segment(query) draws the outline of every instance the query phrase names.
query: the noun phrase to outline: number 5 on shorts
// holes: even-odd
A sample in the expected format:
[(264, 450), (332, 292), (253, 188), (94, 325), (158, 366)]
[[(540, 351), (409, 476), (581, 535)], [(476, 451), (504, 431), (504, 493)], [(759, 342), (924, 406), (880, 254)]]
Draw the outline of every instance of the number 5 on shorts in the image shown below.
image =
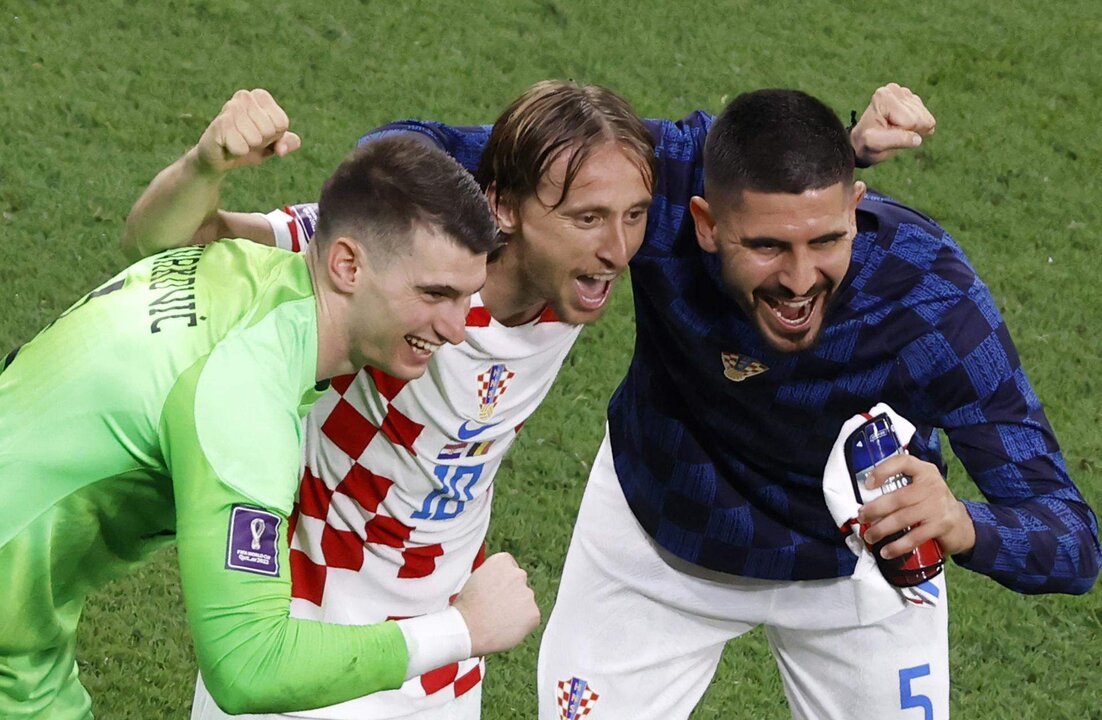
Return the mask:
[(930, 675), (930, 667), (928, 663), (927, 664), (899, 670), (900, 695), (901, 709), (905, 710), (911, 708), (922, 708), (924, 713), (924, 720), (934, 720), (932, 700), (927, 696), (920, 694), (912, 694), (911, 682), (916, 679)]

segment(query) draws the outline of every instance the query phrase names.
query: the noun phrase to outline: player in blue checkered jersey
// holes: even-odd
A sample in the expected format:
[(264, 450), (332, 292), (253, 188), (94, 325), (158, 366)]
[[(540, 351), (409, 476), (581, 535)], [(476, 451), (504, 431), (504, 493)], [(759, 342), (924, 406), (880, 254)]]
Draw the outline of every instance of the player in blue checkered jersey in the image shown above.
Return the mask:
[[(905, 603), (862, 604), (850, 576), (856, 563), (823, 501), (822, 472), (841, 425), (882, 400), (918, 426), (910, 454), (884, 463), (874, 474), (878, 483), (898, 472), (913, 477), (912, 485), (869, 504), (860, 512), (869, 543), (913, 527), (884, 551), (897, 558), (932, 537), (957, 563), (1022, 593), (1084, 593), (1093, 585), (1099, 568), (1097, 521), (1067, 473), (1064, 459), (991, 295), (951, 237), (931, 219), (855, 182), (845, 129), (828, 107), (801, 92), (779, 90), (740, 95), (716, 120), (702, 113), (654, 125), (661, 168), (644, 245), (631, 263), (637, 327), (637, 346), (627, 375), (610, 403), (608, 434), (595, 462), (581, 507), (556, 603), (541, 645), (539, 672), (540, 718), (560, 718), (564, 688), (582, 686), (599, 697), (590, 706), (608, 717), (685, 718), (713, 677), (724, 643), (761, 624), (779, 667), (794, 718), (944, 718), (949, 716), (946, 602), (932, 609)], [(943, 479), (939, 427), (988, 502), (957, 501)], [(944, 595), (944, 574), (932, 584), (933, 595)]]

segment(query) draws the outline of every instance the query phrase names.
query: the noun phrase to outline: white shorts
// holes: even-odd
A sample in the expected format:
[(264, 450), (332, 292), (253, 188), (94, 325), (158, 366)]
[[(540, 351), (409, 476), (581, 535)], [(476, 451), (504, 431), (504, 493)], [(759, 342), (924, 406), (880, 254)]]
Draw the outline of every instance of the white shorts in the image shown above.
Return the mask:
[(949, 717), (947, 609), (944, 573), (934, 580), (942, 596), (936, 608), (908, 606), (875, 623), (862, 625), (856, 618), (853, 583), (848, 577), (817, 581), (768, 581), (727, 575), (688, 564), (659, 549), (633, 517), (617, 480), (607, 433), (588, 481), (562, 576), (558, 596), (541, 643), (538, 668), (539, 716), (541, 720), (662, 719), (688, 718), (714, 675), (725, 643), (761, 624), (777, 663), (793, 718), (821, 720), (864, 718), (911, 720), (938, 720)]
[[(367, 713), (354, 716), (359, 720), (374, 720), (381, 718), (407, 720), (480, 720), (482, 682), (481, 682), (460, 696), (443, 704), (405, 715), (381, 714), (373, 714)], [(343, 706), (339, 705), (319, 711), (313, 711), (284, 715), (272, 714), (228, 715), (217, 706), (199, 675), (197, 681), (190, 720), (286, 720), (290, 718), (305, 718), (350, 717), (346, 712), (340, 712)]]

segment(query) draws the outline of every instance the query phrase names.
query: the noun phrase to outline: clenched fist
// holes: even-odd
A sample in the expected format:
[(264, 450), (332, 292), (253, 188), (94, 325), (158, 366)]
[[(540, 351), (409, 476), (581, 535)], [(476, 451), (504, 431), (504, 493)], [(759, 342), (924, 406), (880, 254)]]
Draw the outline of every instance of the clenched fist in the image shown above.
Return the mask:
[(509, 553), (497, 553), (486, 560), (470, 577), (458, 595), (453, 604), (462, 614), (470, 635), (472, 657), (510, 649), (520, 643), (540, 623), (540, 612), (531, 589), (527, 583), (527, 573), (519, 567), (514, 558)]
[(265, 89), (237, 90), (207, 127), (194, 149), (201, 170), (214, 174), (224, 174), (235, 168), (259, 164), (272, 155), (283, 156), (299, 148), (302, 143), (298, 135), (289, 131), (289, 121), (285, 112)]
[(868, 106), (851, 132), (851, 140), (857, 157), (865, 165), (874, 165), (892, 156), (897, 150), (916, 147), (936, 131), (936, 121), (920, 97), (909, 89), (893, 82), (876, 89)]

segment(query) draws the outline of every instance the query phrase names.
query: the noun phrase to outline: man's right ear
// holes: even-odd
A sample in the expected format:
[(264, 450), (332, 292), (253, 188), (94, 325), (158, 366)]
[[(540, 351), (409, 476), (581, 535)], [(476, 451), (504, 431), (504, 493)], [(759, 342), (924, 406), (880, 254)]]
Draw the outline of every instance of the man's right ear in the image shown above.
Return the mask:
[(487, 199), (497, 227), (503, 234), (510, 235), (515, 233), (519, 228), (519, 217), (515, 206), (510, 197), (498, 195), (496, 183), (491, 183), (486, 190)]
[(690, 200), (689, 207), (690, 213), (694, 221), (696, 237), (699, 245), (705, 252), (712, 253), (718, 252), (715, 240), (715, 221), (708, 203), (702, 196), (693, 196)]
[(328, 244), (325, 261), (327, 270), (334, 288), (343, 293), (352, 293), (363, 281), (363, 274), (366, 269), (363, 264), (365, 254), (362, 246), (353, 239), (340, 235)]

